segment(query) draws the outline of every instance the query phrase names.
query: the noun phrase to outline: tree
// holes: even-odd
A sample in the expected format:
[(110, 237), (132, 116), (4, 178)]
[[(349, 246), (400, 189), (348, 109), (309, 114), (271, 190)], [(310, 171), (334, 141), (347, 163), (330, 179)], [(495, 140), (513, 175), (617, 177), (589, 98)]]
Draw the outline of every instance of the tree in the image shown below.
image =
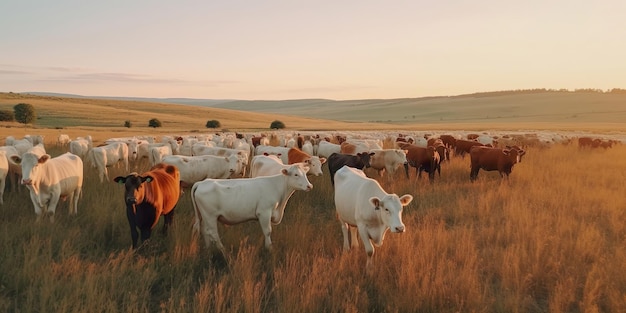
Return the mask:
[(15, 120), (15, 116), (13, 111), (5, 110), (0, 110), (0, 121), (13, 121)]
[(282, 129), (286, 127), (284, 123), (282, 121), (276, 120), (272, 122), (270, 126), (270, 129)]
[(126, 120), (124, 123), (124, 127), (131, 128), (132, 126), (132, 122), (130, 120)]
[(217, 128), (221, 127), (221, 123), (217, 120), (208, 120), (206, 124), (206, 128)]
[(147, 126), (155, 128), (159, 127), (163, 126), (162, 125), (161, 121), (155, 118), (154, 118), (149, 121), (149, 125)]
[(36, 113), (34, 107), (30, 104), (24, 103), (20, 103), (14, 106), (14, 114), (15, 120), (19, 122), (19, 123), (28, 124), (33, 122), (36, 118)]

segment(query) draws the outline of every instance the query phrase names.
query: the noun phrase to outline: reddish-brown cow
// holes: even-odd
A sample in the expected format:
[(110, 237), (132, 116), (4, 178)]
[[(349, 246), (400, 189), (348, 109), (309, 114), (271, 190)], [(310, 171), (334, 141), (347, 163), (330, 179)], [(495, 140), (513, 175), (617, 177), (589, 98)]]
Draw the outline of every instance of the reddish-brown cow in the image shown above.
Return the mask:
[(455, 153), (455, 155), (460, 156), (463, 158), (466, 153), (470, 153), (470, 149), (475, 146), (485, 146), (481, 143), (476, 141), (470, 140), (464, 140), (458, 139), (460, 140), (456, 140)]
[(411, 144), (401, 144), (401, 148), (407, 151), (406, 156), (407, 162), (409, 166), (415, 167), (416, 171), (416, 175), (418, 179), (421, 178), (421, 172), (426, 171), (429, 175), (429, 180), (431, 183), (434, 182), (435, 175), (435, 171), (439, 169), (440, 158), (439, 154), (435, 148), (431, 146), (426, 148)]
[(504, 177), (503, 173), (506, 174), (507, 180), (512, 170), (513, 165), (520, 162), (521, 156), (525, 154), (525, 151), (521, 149), (508, 149), (492, 148), (481, 146), (476, 146), (471, 148), (470, 152), (471, 162), (471, 168), (470, 177), (471, 181), (476, 180), (479, 170), (482, 169), (486, 171), (492, 171), (497, 170), (502, 178)]
[(180, 188), (179, 179), (180, 175), (177, 167), (161, 163), (156, 165), (150, 170), (140, 175), (136, 173), (132, 173), (127, 176), (120, 176), (115, 178), (114, 181), (125, 185), (125, 201), (128, 219), (130, 227), (133, 248), (137, 248), (138, 234), (137, 227), (140, 230), (142, 243), (150, 238), (151, 232), (158, 222), (161, 215), (165, 216), (165, 222), (163, 228), (164, 234), (173, 219), (173, 211), (180, 197)]

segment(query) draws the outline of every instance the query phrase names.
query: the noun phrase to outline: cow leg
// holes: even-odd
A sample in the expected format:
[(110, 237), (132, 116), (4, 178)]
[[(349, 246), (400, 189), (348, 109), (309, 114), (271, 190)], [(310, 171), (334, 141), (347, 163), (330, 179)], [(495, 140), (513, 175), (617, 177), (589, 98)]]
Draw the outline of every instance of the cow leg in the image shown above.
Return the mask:
[(477, 168), (472, 167), (471, 170), (470, 175), (470, 179), (472, 182), (476, 180), (477, 178), (478, 173), (480, 169), (479, 167), (475, 167)]
[(211, 248), (211, 244), (214, 243), (220, 251), (224, 252), (224, 247), (221, 241), (218, 231), (217, 218), (207, 218), (202, 220), (201, 224), (203, 224), (202, 228), (202, 232), (207, 248)]
[(374, 247), (371, 242), (368, 234), (366, 229), (363, 225), (362, 227), (358, 227), (358, 231), (363, 242), (367, 256), (366, 269), (369, 273), (371, 271), (373, 255), (374, 255)]
[(271, 237), (272, 228), (271, 217), (271, 212), (268, 214), (257, 214), (258, 219), (263, 233), (265, 238), (265, 248), (270, 249), (272, 244)]
[(359, 244), (359, 240), (357, 236), (357, 227), (349, 227), (350, 233), (350, 244), (352, 249), (354, 249), (358, 248)]
[(73, 198), (71, 203), (70, 201), (70, 214), (77, 214), (77, 209), (78, 201), (82, 192), (82, 187), (78, 187), (73, 193)]
[(136, 225), (135, 216), (132, 206), (128, 206), (130, 207), (127, 207), (127, 218), (129, 223), (133, 249), (136, 249), (137, 247), (138, 234)]
[(167, 232), (168, 228), (172, 225), (174, 212), (173, 210), (168, 213), (164, 215), (164, 224), (162, 229), (162, 233), (167, 236)]
[(141, 236), (141, 240), (142, 244), (146, 242), (151, 236), (151, 230), (152, 232), (151, 226), (141, 226), (140, 228)]
[(343, 251), (345, 252), (350, 250), (350, 238), (349, 236), (350, 226), (346, 223), (342, 221), (339, 222), (341, 222), (341, 226), (343, 237)]
[(56, 192), (51, 192), (47, 207), (47, 212), (50, 216), (50, 221), (54, 223), (54, 219), (56, 211), (57, 206), (60, 198), (60, 194)]
[(6, 176), (4, 179), (0, 179), (0, 205), (3, 205), (4, 203), (4, 202), (3, 198), (6, 185)]

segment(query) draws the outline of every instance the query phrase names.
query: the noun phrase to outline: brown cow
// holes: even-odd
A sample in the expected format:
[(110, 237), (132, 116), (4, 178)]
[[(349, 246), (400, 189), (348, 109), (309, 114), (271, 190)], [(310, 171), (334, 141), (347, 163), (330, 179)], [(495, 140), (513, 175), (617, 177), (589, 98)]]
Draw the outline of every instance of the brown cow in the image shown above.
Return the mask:
[(180, 197), (180, 185), (179, 181), (180, 175), (176, 166), (159, 163), (147, 172), (140, 175), (136, 173), (132, 173), (127, 176), (118, 176), (113, 180), (118, 183), (125, 185), (125, 201), (128, 220), (130, 227), (133, 248), (137, 248), (138, 233), (137, 228), (140, 230), (142, 243), (150, 238), (151, 232), (158, 222), (161, 215), (165, 218), (163, 229), (164, 234), (173, 219), (173, 211)]
[(470, 152), (471, 162), (471, 167), (470, 178), (472, 182), (476, 180), (479, 170), (482, 169), (486, 171), (492, 171), (497, 170), (502, 178), (504, 177), (503, 173), (506, 174), (507, 180), (512, 170), (513, 165), (520, 162), (521, 156), (525, 154), (525, 151), (520, 149), (508, 149), (492, 148), (481, 146), (476, 146), (471, 148)]
[(460, 140), (456, 140), (455, 151), (455, 155), (460, 156), (463, 158), (466, 153), (470, 153), (470, 149), (474, 146), (485, 146), (481, 143), (476, 141), (470, 140), (466, 140), (458, 139)]
[[(418, 179), (421, 178), (421, 172), (426, 171), (429, 175), (429, 181), (433, 184), (435, 176), (435, 171), (439, 169), (440, 158), (439, 154), (435, 148), (431, 146), (426, 148), (411, 144), (402, 144), (401, 147), (408, 152), (406, 152), (407, 165), (415, 167), (416, 171), (416, 175)], [(407, 176), (408, 174), (408, 167), (407, 169)]]

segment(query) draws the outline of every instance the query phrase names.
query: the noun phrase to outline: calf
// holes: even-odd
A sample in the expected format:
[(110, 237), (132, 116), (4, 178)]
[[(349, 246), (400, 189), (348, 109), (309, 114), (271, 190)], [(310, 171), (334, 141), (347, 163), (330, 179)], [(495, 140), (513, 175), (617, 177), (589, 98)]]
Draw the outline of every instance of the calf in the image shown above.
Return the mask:
[(373, 153), (364, 152), (366, 153), (360, 153), (356, 155), (333, 153), (328, 157), (328, 164), (330, 176), (331, 183), (334, 187), (334, 175), (341, 167), (346, 166), (362, 170), (366, 168), (370, 167), (370, 160)]
[(118, 176), (113, 180), (120, 184), (124, 184), (125, 190), (124, 199), (126, 207), (127, 216), (130, 228), (132, 243), (132, 247), (136, 249), (139, 235), (137, 229), (141, 232), (141, 239), (143, 243), (150, 238), (152, 229), (156, 226), (161, 215), (164, 215), (164, 221), (163, 232), (165, 233), (168, 227), (172, 223), (174, 210), (180, 196), (180, 175), (178, 170), (175, 166), (159, 163), (148, 171), (140, 175), (136, 173), (132, 173), (126, 176)]
[(377, 170), (380, 178), (381, 176), (381, 179), (386, 171), (388, 174), (388, 178), (392, 178), (395, 173), (395, 171), (398, 167), (403, 166), (407, 177), (409, 177), (407, 159), (406, 154), (407, 150), (397, 149), (373, 149), (369, 151), (372, 153), (370, 161), (370, 167)]
[(293, 193), (297, 190), (309, 191), (313, 187), (308, 180), (305, 172), (297, 165), (292, 165), (287, 169), (283, 169), (280, 174), (269, 176), (228, 180), (218, 179), (208, 179), (195, 183), (192, 188), (191, 197), (195, 215), (195, 221), (193, 226), (194, 232), (202, 232), (207, 248), (214, 242), (223, 254), (224, 247), (220, 239), (218, 231), (218, 222), (228, 225), (232, 225), (254, 220), (259, 222), (265, 238), (265, 247), (269, 249), (272, 243), (271, 238), (272, 224), (279, 224), (283, 217), (286, 204)]
[(507, 180), (511, 172), (513, 165), (520, 162), (521, 156), (525, 154), (524, 150), (515, 148), (513, 149), (506, 149), (483, 147), (473, 147), (470, 152), (471, 162), (471, 167), (470, 178), (472, 182), (476, 180), (479, 170), (482, 169), (486, 171), (492, 171), (497, 170), (502, 178), (505, 173)]
[(402, 215), (403, 207), (407, 205), (413, 200), (413, 196), (406, 194), (400, 197), (395, 194), (390, 194), (385, 191), (376, 180), (366, 177), (363, 171), (344, 166), (335, 173), (335, 203), (337, 216), (340, 221), (343, 235), (343, 250), (347, 251), (358, 246), (356, 235), (357, 230), (364, 245), (367, 256), (366, 269), (370, 271), (374, 252), (374, 245), (378, 246), (382, 245), (385, 234), (390, 228), (392, 233), (401, 233), (405, 231), (405, 226), (402, 221)]

